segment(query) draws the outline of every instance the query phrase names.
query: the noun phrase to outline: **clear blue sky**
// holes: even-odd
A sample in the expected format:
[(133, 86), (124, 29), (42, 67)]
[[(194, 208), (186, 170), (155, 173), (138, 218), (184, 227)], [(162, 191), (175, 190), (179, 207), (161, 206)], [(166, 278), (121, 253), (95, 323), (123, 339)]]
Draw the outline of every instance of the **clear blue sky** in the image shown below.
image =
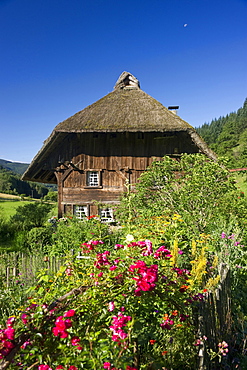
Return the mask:
[(180, 105), (179, 116), (195, 127), (236, 110), (242, 106), (247, 95), (247, 0), (75, 0), (0, 0), (0, 158), (13, 161), (30, 162), (57, 124), (110, 92), (119, 76), (125, 70), (130, 72), (138, 78), (144, 91), (159, 101), (165, 106)]

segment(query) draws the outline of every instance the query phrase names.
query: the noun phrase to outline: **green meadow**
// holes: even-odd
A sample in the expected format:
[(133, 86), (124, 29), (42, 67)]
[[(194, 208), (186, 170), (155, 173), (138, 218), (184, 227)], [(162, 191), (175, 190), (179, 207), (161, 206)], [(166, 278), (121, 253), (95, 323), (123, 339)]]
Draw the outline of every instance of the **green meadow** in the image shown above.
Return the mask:
[[(39, 202), (40, 200), (33, 199), (32, 201), (28, 200), (21, 200), (20, 196), (17, 196), (8, 194), (0, 193), (0, 208), (2, 212), (1, 212), (7, 220), (16, 213), (16, 209), (20, 206), (22, 206), (26, 204), (31, 203), (35, 201)], [(57, 213), (57, 208), (55, 204), (54, 205), (54, 215), (58, 214)]]
[(1, 209), (4, 216), (8, 219), (15, 214), (17, 208), (22, 205), (27, 203), (27, 201), (25, 200), (21, 200), (20, 196), (12, 195), (10, 194), (0, 193), (0, 209)]
[(8, 200), (1, 200), (0, 198), (0, 207), (3, 212), (3, 213), (7, 220), (8, 219), (15, 214), (17, 208), (25, 203), (25, 204), (28, 202), (22, 201), (18, 201), (12, 200), (14, 201)]

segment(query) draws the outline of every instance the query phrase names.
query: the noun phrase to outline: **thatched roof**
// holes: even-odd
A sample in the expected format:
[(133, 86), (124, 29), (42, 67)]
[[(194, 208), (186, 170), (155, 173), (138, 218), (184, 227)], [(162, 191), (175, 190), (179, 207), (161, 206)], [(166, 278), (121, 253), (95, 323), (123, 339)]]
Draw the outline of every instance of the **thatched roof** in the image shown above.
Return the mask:
[(57, 125), (40, 150), (23, 176), (24, 179), (29, 180), (33, 179), (32, 174), (32, 168), (36, 167), (48, 157), (52, 152), (52, 148), (60, 144), (66, 135), (73, 133), (98, 132), (174, 132), (183, 131), (188, 133), (193, 141), (199, 149), (209, 157), (215, 159), (215, 155), (197, 133), (195, 129), (185, 121), (162, 105), (162, 104), (140, 89), (140, 83), (133, 75), (127, 72), (123, 72), (120, 76), (116, 83), (113, 91), (91, 105), (80, 111)]
[(165, 107), (160, 103), (140, 89), (137, 85), (129, 85), (125, 86), (120, 78), (119, 78), (113, 91), (96, 102), (62, 122), (55, 127), (54, 131), (59, 132), (119, 132), (127, 131), (131, 132), (140, 131), (144, 132), (153, 131), (177, 131), (186, 130), (192, 128), (190, 125)]

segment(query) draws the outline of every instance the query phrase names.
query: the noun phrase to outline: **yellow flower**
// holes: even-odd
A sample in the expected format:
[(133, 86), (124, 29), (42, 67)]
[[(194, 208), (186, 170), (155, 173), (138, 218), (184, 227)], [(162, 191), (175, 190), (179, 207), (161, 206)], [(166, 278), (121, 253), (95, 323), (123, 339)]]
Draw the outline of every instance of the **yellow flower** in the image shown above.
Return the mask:
[(212, 263), (212, 267), (215, 268), (218, 266), (218, 257), (219, 256), (215, 255)]
[(179, 240), (175, 239), (173, 245), (173, 249), (171, 251), (172, 256), (170, 260), (170, 264), (173, 266), (175, 266), (177, 261), (178, 251), (178, 241)]
[(210, 278), (207, 283), (206, 286), (207, 290), (208, 289), (216, 288), (220, 280), (220, 276), (218, 275), (214, 278)]
[(191, 252), (192, 256), (195, 256), (196, 254), (196, 243), (193, 239), (192, 244), (192, 248)]

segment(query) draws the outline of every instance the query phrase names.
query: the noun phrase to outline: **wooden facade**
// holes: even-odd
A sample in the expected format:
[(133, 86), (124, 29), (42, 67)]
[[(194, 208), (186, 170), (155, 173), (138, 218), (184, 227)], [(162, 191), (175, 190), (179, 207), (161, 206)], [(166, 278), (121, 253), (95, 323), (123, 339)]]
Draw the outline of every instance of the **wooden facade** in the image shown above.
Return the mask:
[(125, 188), (126, 182), (133, 185), (137, 182), (140, 175), (155, 160), (161, 160), (163, 156), (168, 155), (177, 158), (183, 153), (194, 153), (203, 152), (210, 157), (214, 156), (192, 127), (158, 102), (139, 89), (139, 82), (131, 75), (125, 72), (120, 76), (115, 90), (99, 101), (61, 123), (56, 127), (23, 176), (25, 180), (53, 183), (57, 183), (59, 199), (58, 216), (60, 217), (67, 213), (76, 214), (79, 218), (92, 216), (101, 212), (102, 218), (108, 221), (113, 217), (112, 212), (113, 205), (119, 202), (119, 198)]
[[(63, 158), (63, 162), (56, 169), (56, 174), (59, 196), (59, 215), (66, 213), (73, 213), (73, 207), (76, 205), (88, 205), (88, 216), (96, 213), (94, 202), (108, 204), (117, 203), (121, 194), (125, 188), (126, 181), (131, 184), (136, 184), (140, 175), (150, 165), (153, 160), (160, 160), (165, 154), (177, 158), (182, 151), (189, 153), (193, 153), (198, 152), (198, 148), (192, 144), (189, 136), (184, 133), (168, 133), (146, 132), (148, 133), (139, 132), (102, 133), (98, 133), (85, 133), (82, 135), (75, 134), (71, 135), (66, 145), (59, 149), (59, 156)], [(98, 172), (98, 183), (96, 186), (87, 184), (87, 176), (88, 172)]]

